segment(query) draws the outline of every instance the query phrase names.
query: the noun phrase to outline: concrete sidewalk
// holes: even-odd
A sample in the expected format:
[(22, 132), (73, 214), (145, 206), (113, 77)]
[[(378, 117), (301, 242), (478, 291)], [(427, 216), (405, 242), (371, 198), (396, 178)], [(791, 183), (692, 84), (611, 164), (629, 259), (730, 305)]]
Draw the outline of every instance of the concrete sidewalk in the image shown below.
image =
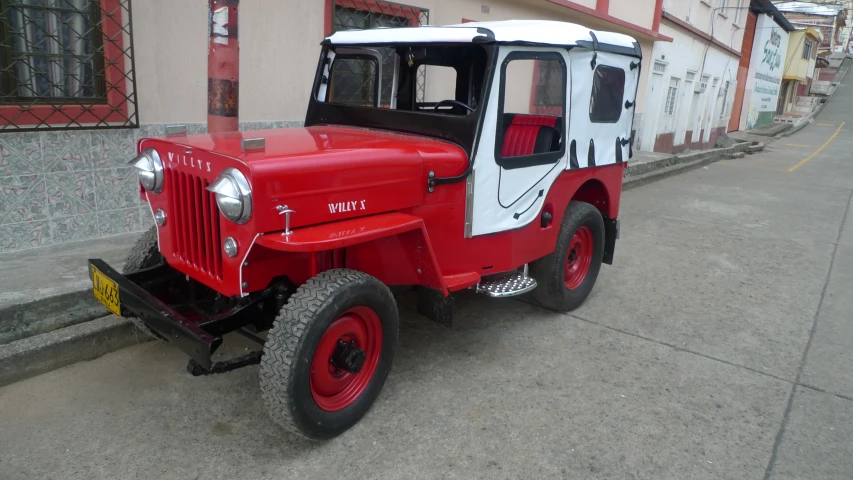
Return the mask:
[(3, 274), (0, 278), (0, 385), (4, 385), (80, 361), (92, 359), (109, 352), (147, 340), (127, 321), (111, 315), (93, 297), (86, 262), (88, 258), (101, 258), (114, 265), (121, 266), (139, 234), (127, 234), (117, 236), (15, 252), (0, 255), (0, 263)]

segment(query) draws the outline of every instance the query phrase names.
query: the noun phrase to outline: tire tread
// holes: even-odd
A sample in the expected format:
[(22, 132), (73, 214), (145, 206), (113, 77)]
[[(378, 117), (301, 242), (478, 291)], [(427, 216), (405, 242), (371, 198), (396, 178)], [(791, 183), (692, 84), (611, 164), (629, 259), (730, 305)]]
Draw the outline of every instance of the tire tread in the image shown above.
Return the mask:
[(373, 277), (358, 271), (347, 269), (332, 269), (320, 273), (296, 289), (277, 316), (269, 333), (261, 363), (260, 374), (260, 387), (262, 398), (266, 405), (268, 412), (275, 422), (288, 432), (295, 435), (304, 436), (304, 432), (297, 426), (295, 407), (287, 393), (292, 386), (296, 355), (306, 339), (305, 332), (328, 298), (338, 290), (349, 284), (370, 281)]

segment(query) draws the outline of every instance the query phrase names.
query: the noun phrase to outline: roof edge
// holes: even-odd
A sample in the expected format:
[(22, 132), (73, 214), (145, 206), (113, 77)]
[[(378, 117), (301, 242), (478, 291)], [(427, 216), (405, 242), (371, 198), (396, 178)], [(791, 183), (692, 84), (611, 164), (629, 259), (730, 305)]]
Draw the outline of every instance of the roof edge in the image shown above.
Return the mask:
[(773, 18), (775, 22), (784, 30), (789, 33), (796, 29), (778, 8), (769, 0), (750, 0), (750, 10), (756, 13), (765, 14)]

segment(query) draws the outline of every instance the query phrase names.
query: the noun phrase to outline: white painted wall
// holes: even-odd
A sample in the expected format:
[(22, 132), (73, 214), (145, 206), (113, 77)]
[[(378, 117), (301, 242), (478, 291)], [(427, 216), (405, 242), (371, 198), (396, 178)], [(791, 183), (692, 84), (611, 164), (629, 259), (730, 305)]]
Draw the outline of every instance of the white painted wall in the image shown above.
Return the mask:
[[(673, 143), (676, 147), (684, 143), (684, 136), (689, 130), (693, 131), (692, 141), (699, 141), (699, 131), (705, 129), (705, 141), (713, 128), (725, 126), (730, 115), (720, 116), (721, 111), (717, 101), (717, 95), (726, 82), (730, 81), (729, 92), (723, 104), (730, 105), (733, 100), (739, 57), (715, 47), (709, 47), (707, 42), (663, 21), (660, 32), (675, 39), (672, 43), (659, 42), (655, 44), (650, 61), (653, 67), (655, 61), (666, 63), (666, 69), (660, 78), (660, 85), (650, 83), (645, 93), (648, 102), (656, 104), (647, 106), (647, 111), (655, 114), (644, 117), (638, 128), (639, 143), (634, 146), (639, 150), (652, 151), (656, 136), (668, 133), (682, 133), (681, 138), (675, 137)], [(680, 79), (676, 111), (672, 119), (665, 114), (664, 107), (668, 88), (672, 77)], [(708, 75), (708, 83), (704, 93), (695, 94), (693, 87), (699, 83), (703, 75)], [(695, 78), (689, 89), (686, 79), (689, 71), (695, 72)], [(718, 79), (717, 86), (713, 87), (714, 78)]]
[[(739, 129), (744, 130), (752, 129), (761, 121), (768, 123), (772, 122), (772, 118), (775, 114), (778, 97), (780, 93), (786, 55), (788, 46), (789, 34), (776, 24), (770, 16), (762, 14), (758, 16), (756, 24), (756, 31), (747, 79)], [(773, 43), (778, 37), (778, 46)], [(770, 122), (765, 120), (770, 115)]]

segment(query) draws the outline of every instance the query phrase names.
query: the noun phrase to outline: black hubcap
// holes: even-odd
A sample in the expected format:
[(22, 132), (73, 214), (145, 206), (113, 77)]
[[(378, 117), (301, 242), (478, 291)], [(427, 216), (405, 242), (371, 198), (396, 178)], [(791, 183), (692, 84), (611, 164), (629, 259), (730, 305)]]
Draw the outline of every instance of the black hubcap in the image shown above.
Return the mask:
[(346, 371), (350, 373), (358, 373), (363, 367), (366, 357), (365, 351), (357, 347), (354, 341), (349, 342), (339, 341), (331, 357), (330, 362), (335, 368)]

